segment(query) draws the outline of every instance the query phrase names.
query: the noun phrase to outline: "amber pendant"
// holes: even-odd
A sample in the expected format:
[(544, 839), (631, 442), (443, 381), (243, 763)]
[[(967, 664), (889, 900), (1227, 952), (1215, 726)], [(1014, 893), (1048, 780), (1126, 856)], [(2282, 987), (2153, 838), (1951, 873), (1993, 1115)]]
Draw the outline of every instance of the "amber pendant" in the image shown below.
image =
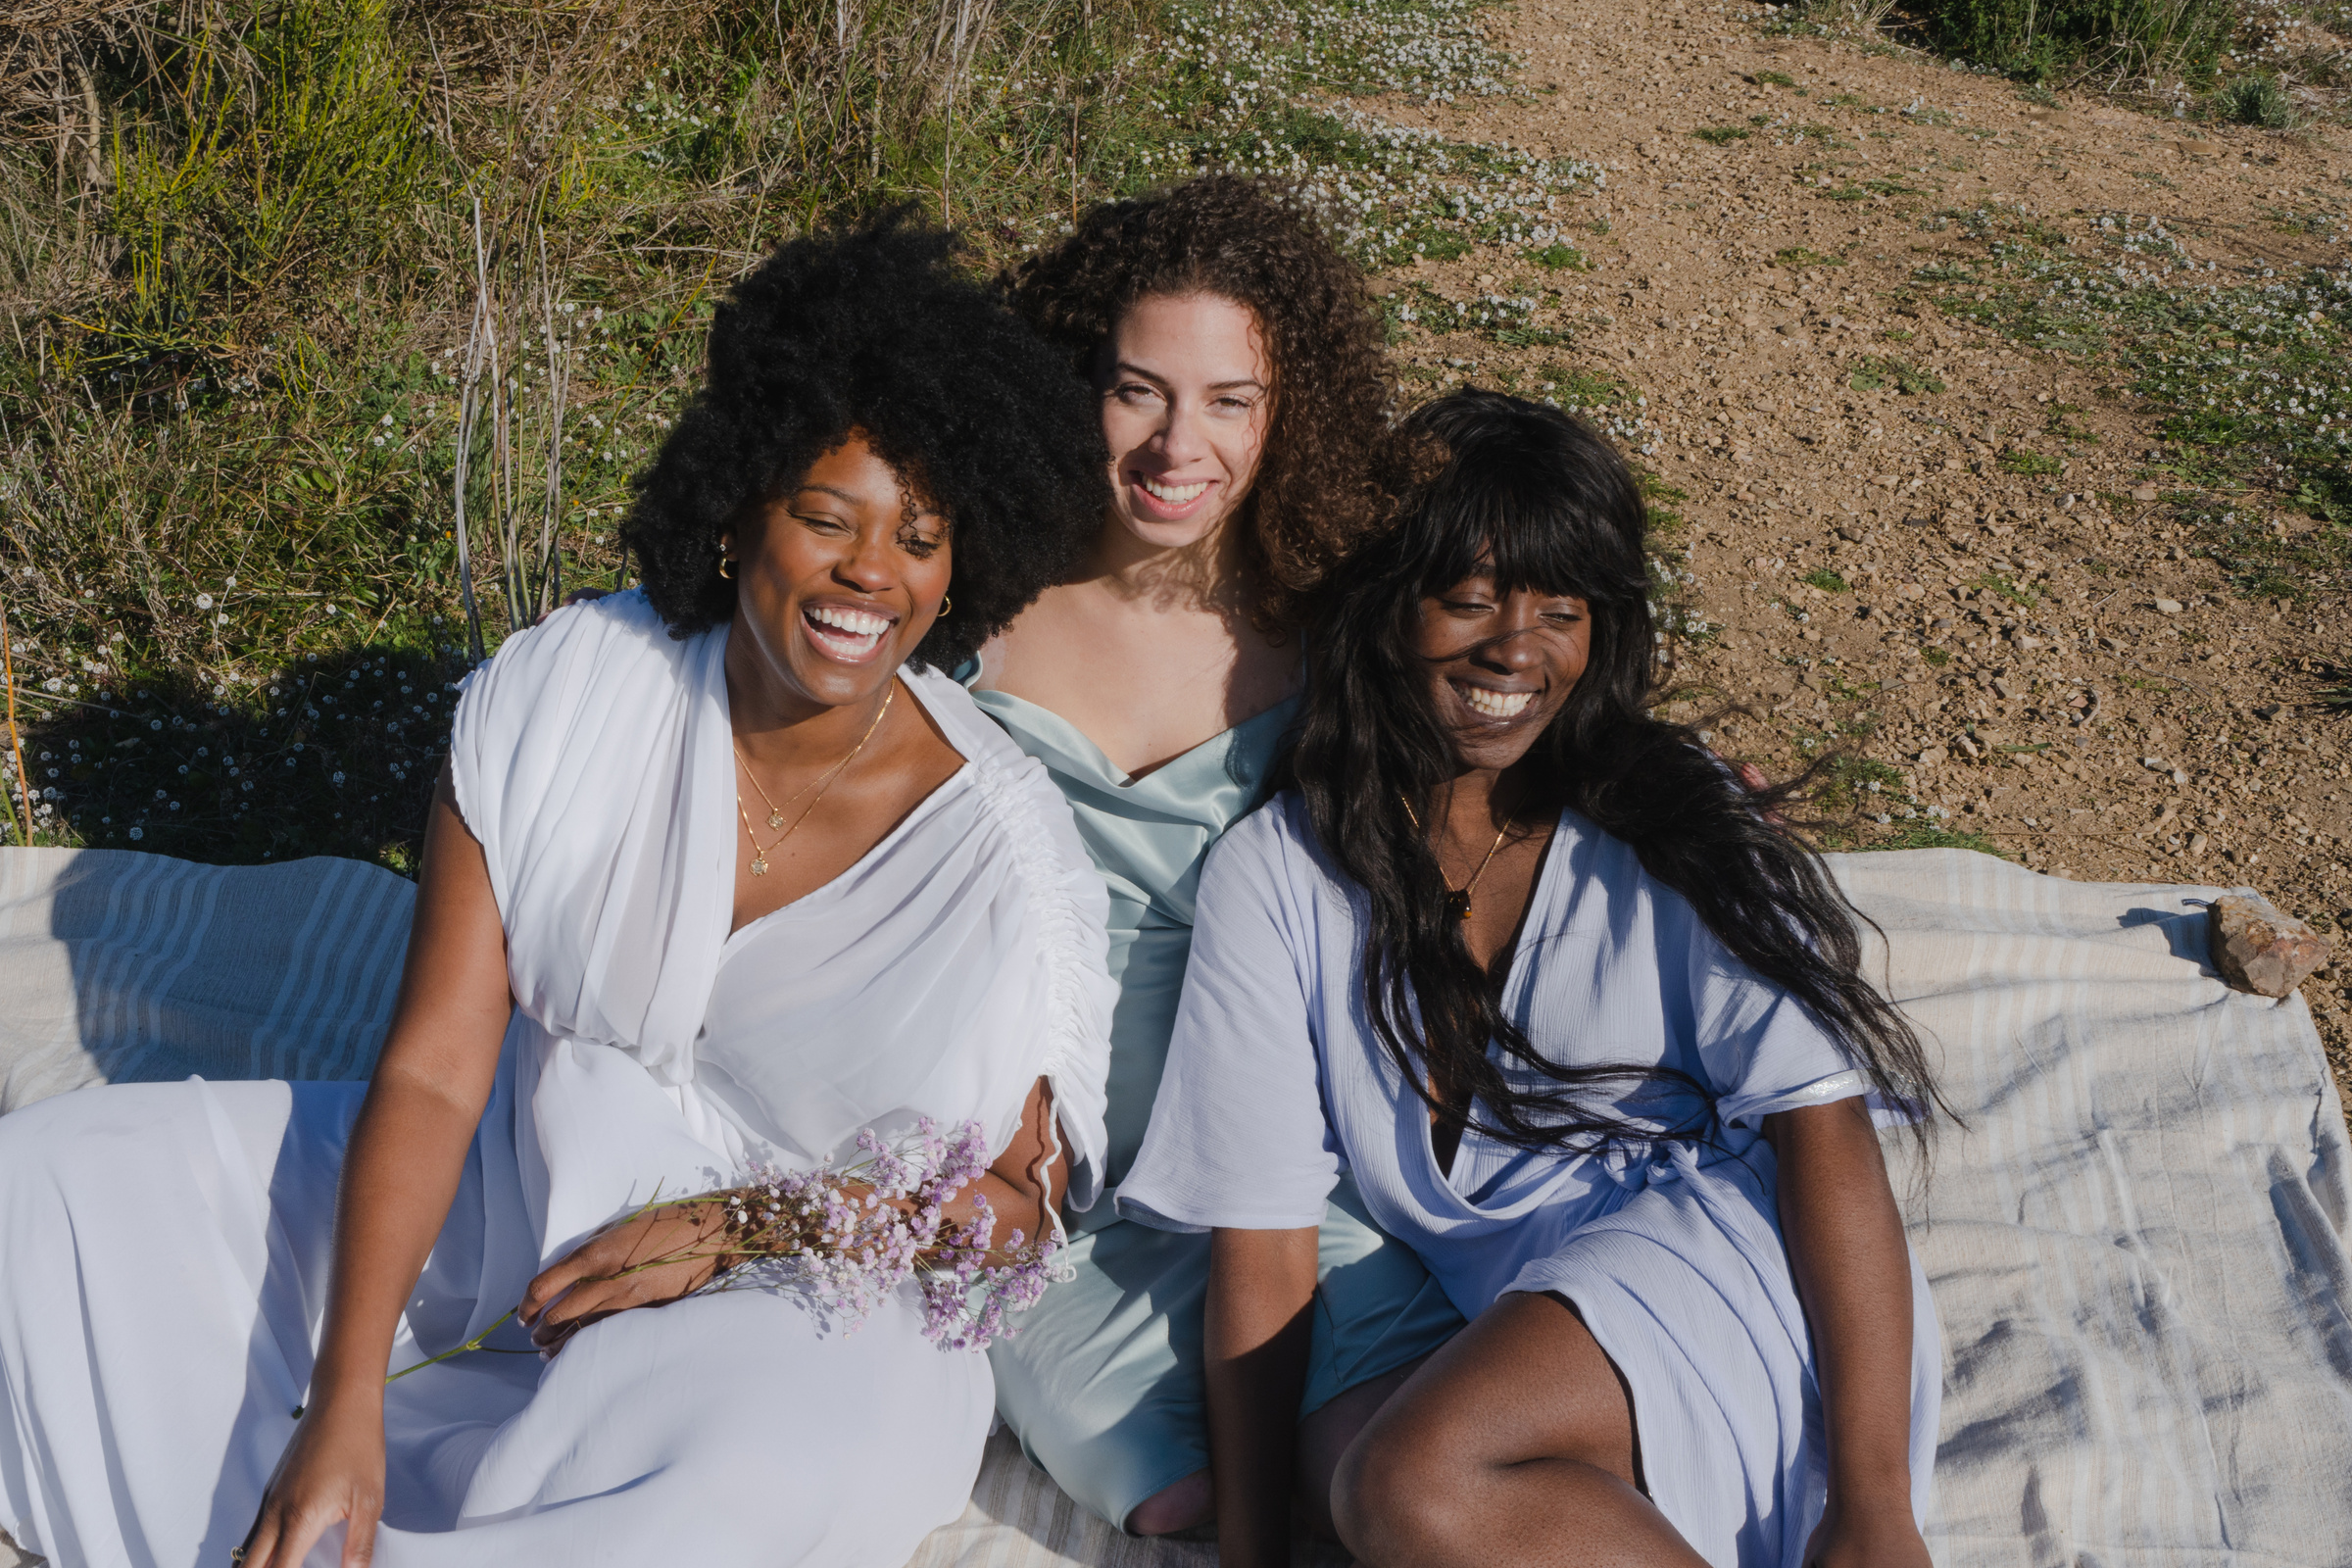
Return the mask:
[(763, 853), (756, 855), (750, 862), (748, 869), (753, 876), (760, 876), (766, 874), (769, 867)]
[(1467, 890), (1452, 890), (1446, 894), (1446, 908), (1458, 920), (1467, 921), (1472, 914), (1470, 894)]

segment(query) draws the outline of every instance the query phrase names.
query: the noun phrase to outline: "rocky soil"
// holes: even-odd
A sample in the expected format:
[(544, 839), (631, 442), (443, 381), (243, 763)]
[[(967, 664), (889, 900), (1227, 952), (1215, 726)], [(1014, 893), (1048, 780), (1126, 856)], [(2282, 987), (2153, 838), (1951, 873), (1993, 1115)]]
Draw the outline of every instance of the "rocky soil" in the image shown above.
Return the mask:
[[(2207, 557), (2194, 519), (2211, 493), (2167, 465), (2157, 422), (2108, 357), (2067, 353), (1938, 309), (1920, 273), (1983, 268), (2001, 232), (2045, 224), (2054, 236), (2162, 234), (2167, 268), (2258, 278), (2347, 259), (2341, 216), (2352, 196), (2352, 141), (2341, 132), (2186, 126), (2089, 93), (2052, 98), (1883, 45), (1774, 32), (1769, 9), (1644, 0), (1530, 1), (1504, 29), (1535, 94), (1382, 110), (1458, 138), (1604, 164), (1608, 180), (1570, 221), (1590, 270), (1494, 249), (1402, 270), (1384, 284), (1460, 299), (1521, 294), (1542, 300), (1518, 345), (1462, 333), (1405, 344), (1406, 375), (1443, 386), (1463, 379), (1575, 400), (1606, 381), (1647, 400), (1617, 411), (1645, 420), (1646, 465), (1678, 497), (1690, 607), (1713, 631), (1682, 646), (1679, 671), (1705, 707), (1743, 706), (1714, 723), (1719, 747), (1785, 772), (1825, 746), (1852, 746), (1868, 763), (1846, 770), (1863, 812), (1845, 842), (1978, 843), (2054, 876), (2251, 887), (2330, 934), (2339, 960), (2303, 987), (2346, 1088), (2352, 1033), (2352, 708), (2328, 693), (2352, 654), (2343, 593), (2245, 598)], [(2275, 490), (2234, 491), (2226, 504), (2286, 545), (2318, 526)]]

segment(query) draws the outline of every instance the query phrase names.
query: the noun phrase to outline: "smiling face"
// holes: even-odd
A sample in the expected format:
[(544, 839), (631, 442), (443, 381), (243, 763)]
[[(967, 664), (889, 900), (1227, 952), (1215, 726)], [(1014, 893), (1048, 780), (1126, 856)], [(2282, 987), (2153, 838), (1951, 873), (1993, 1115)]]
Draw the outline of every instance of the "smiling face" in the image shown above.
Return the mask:
[(1102, 425), (1111, 458), (1114, 517), (1140, 541), (1156, 549), (1182, 549), (1211, 534), (1239, 506), (1256, 475), (1271, 412), (1273, 368), (1255, 318), (1247, 307), (1216, 295), (1147, 296), (1123, 314), (1103, 351), (1101, 371)]
[(953, 562), (947, 521), (922, 496), (910, 496), (899, 476), (855, 430), (842, 445), (818, 458), (791, 490), (772, 500), (722, 540), (723, 551), (737, 562), (738, 605), (728, 654), (731, 675), (741, 657), (757, 662), (745, 671), (786, 706), (839, 708), (870, 698), (881, 690), (930, 628), (948, 592)]
[(1589, 664), (1591, 622), (1585, 599), (1523, 589), (1499, 594), (1489, 576), (1473, 576), (1422, 600), (1414, 649), (1429, 667), (1437, 712), (1466, 768), (1500, 770), (1518, 761), (1558, 712)]

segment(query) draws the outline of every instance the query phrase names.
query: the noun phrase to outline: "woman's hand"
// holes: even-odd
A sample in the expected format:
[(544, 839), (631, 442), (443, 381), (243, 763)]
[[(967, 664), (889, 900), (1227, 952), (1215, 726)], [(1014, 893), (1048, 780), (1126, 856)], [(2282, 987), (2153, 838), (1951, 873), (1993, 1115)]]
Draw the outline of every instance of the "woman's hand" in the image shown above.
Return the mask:
[(532, 1342), (550, 1355), (586, 1325), (629, 1308), (663, 1304), (689, 1295), (709, 1282), (724, 1262), (725, 1210), (719, 1203), (699, 1201), (661, 1205), (608, 1227), (532, 1280), (517, 1310), (517, 1318), (532, 1330)]
[(1916, 1523), (1908, 1496), (1879, 1507), (1840, 1508), (1834, 1500), (1808, 1543), (1802, 1568), (1931, 1568), (1931, 1557)]
[(315, 1544), (339, 1521), (348, 1525), (341, 1559), (343, 1568), (363, 1568), (370, 1562), (385, 1486), (385, 1440), (380, 1402), (362, 1398), (338, 1406), (317, 1405), (302, 1417), (273, 1473), (256, 1521), (235, 1560), (245, 1568), (298, 1568)]

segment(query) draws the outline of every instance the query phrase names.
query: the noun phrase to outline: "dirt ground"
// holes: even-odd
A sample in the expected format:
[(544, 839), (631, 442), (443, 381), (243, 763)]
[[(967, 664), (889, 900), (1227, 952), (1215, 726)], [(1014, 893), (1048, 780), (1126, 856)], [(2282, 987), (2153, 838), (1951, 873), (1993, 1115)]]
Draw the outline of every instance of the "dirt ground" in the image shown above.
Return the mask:
[[(1862, 752), (1896, 770), (1870, 804), (1891, 804), (1881, 838), (1926, 826), (1978, 835), (2030, 867), (2072, 879), (2246, 885), (2328, 930), (2340, 959), (2303, 987), (2350, 1098), (2352, 714), (2321, 703), (2319, 668), (2352, 652), (2342, 596), (2263, 602), (2233, 595), (2180, 519), (2177, 481), (2148, 470), (2157, 417), (2117, 387), (2114, 367), (2048, 354), (1919, 305), (1912, 275), (1960, 238), (1932, 215), (1985, 204), (2083, 223), (2081, 215), (2157, 216), (2198, 260), (2286, 269), (2345, 253), (2276, 222), (2278, 204), (2301, 190), (2342, 208), (2352, 153), (2342, 132), (2187, 127), (2084, 92), (2037, 105), (2009, 82), (1917, 55), (1769, 32), (1769, 9), (1648, 0), (1528, 1), (1505, 28), (1536, 95), (1383, 111), (1458, 137), (1605, 164), (1607, 184), (1570, 223), (1593, 269), (1544, 273), (1514, 253), (1483, 252), (1400, 274), (1454, 299), (1518, 288), (1546, 295), (1536, 322), (1563, 329), (1564, 347), (1505, 349), (1465, 336), (1423, 341), (1408, 352), (1422, 380), (1519, 384), (1556, 369), (1618, 377), (1646, 396), (1654, 473), (1682, 493), (1693, 608), (1720, 632), (1685, 652), (1679, 675), (1754, 712), (1718, 726), (1720, 748), (1788, 769), (1797, 740), (1876, 715)], [(2063, 471), (2020, 474), (1998, 460), (2010, 435), (2042, 432), (2072, 420)], [(1855, 371), (1889, 349), (1944, 384), (1936, 393), (1853, 389)], [(1817, 130), (1793, 145), (1774, 129), (1713, 146), (1692, 131), (1783, 119)], [(2275, 494), (2246, 500), (2286, 529), (2311, 527)], [(1875, 172), (1909, 190), (1856, 199), (1855, 185)], [(1850, 592), (1806, 585), (1827, 567)]]

